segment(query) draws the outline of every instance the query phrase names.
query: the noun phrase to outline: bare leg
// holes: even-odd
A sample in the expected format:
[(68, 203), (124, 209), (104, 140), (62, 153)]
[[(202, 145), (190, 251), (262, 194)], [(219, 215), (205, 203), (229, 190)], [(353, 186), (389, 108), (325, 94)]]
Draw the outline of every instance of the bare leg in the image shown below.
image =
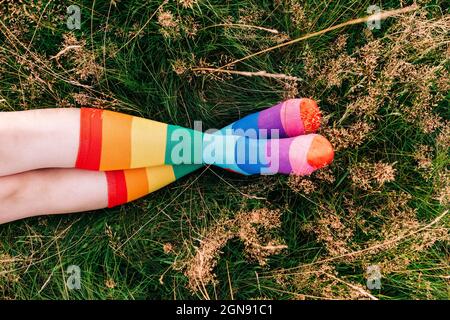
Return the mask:
[(3, 177), (0, 177), (0, 224), (28, 217), (46, 214), (55, 214), (77, 212), (100, 209), (108, 206), (108, 188), (106, 176), (104, 172), (80, 170), (78, 169), (41, 169)]
[(80, 122), (80, 109), (42, 109), (40, 110), (35, 110), (15, 112), (0, 112), (0, 176), (22, 172), (38, 168), (48, 168), (52, 167), (63, 168), (74, 168), (79, 148)]

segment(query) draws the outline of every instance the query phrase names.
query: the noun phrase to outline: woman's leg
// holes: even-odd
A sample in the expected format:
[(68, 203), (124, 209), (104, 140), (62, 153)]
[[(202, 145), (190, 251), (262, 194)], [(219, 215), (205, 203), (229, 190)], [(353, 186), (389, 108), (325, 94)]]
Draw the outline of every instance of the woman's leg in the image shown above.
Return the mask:
[(107, 207), (108, 203), (108, 187), (106, 176), (104, 172), (89, 171), (74, 169), (41, 169), (8, 176), (0, 177), (0, 224), (33, 216), (48, 214), (53, 214), (77, 212), (99, 209)]
[[(312, 167), (305, 171), (309, 173), (331, 162), (334, 154), (332, 147), (326, 139), (317, 135), (301, 135), (294, 138), (274, 139), (265, 139), (248, 136), (244, 133), (239, 135), (227, 132), (211, 134), (111, 111), (95, 109), (81, 109), (80, 142), (78, 157), (76, 163), (76, 168), (106, 171), (151, 167), (163, 165), (172, 165), (213, 164), (220, 167), (244, 174), (268, 174), (281, 173), (285, 174), (298, 173), (296, 168), (307, 166), (306, 155), (310, 150), (310, 146), (314, 146), (315, 152), (310, 153), (314, 159), (318, 156), (326, 160), (308, 161)], [(252, 128), (257, 127), (259, 121), (250, 121)]]
[(77, 169), (41, 169), (8, 176), (0, 177), (0, 224), (29, 217), (47, 214), (57, 214), (87, 211), (116, 206), (129, 202), (144, 196), (165, 186), (199, 167), (200, 166), (164, 166), (136, 169), (103, 172)]
[(0, 112), (0, 176), (3, 176), (39, 168), (58, 167), (74, 167), (78, 152), (80, 136), (80, 113), (79, 109), (45, 109), (41, 110), (36, 110), (13, 112)]
[[(180, 163), (171, 161), (172, 148), (179, 142), (170, 140), (171, 133), (178, 133), (182, 136), (201, 138), (202, 134), (191, 130), (154, 121), (118, 113), (96, 109), (44, 109), (27, 111), (0, 113), (0, 176), (12, 174), (40, 168), (74, 168), (100, 170), (115, 170)], [(245, 135), (247, 130), (254, 131), (259, 138), (259, 130), (266, 130), (270, 137), (271, 130), (277, 130), (280, 138), (296, 136), (316, 131), (319, 123), (320, 112), (315, 101), (308, 99), (291, 99), (259, 112), (252, 114), (237, 121), (225, 128), (233, 134)], [(187, 163), (199, 163), (203, 159), (187, 159)], [(201, 150), (190, 150), (201, 158)]]
[[(143, 167), (164, 164), (163, 154), (166, 146), (167, 131), (173, 131), (179, 127), (118, 113), (93, 109), (42, 109), (26, 111), (0, 113), (0, 176), (35, 169), (49, 167), (73, 167), (108, 170), (112, 168), (123, 169), (130, 167)], [(254, 131), (258, 138), (260, 132), (266, 132), (268, 138), (273, 130), (277, 130), (280, 139), (314, 132), (319, 127), (320, 111), (314, 100), (304, 98), (287, 100), (274, 106), (249, 115), (231, 124), (221, 131), (231, 130), (232, 134), (240, 135)], [(116, 167), (125, 162), (121, 168)], [(155, 157), (159, 150), (160, 155)]]
[[(163, 187), (199, 167), (195, 165), (171, 166), (162, 166), (112, 171), (99, 171), (76, 169), (41, 169), (8, 176), (0, 177), (0, 224), (28, 217), (49, 214), (57, 214), (87, 211), (116, 206), (135, 200)], [(285, 154), (281, 160), (286, 159), (291, 160), (287, 163), (281, 163), (277, 171), (285, 173), (293, 172), (300, 175), (308, 174), (332, 161), (332, 154), (322, 152), (329, 142), (317, 135), (307, 135), (288, 139), (286, 145), (281, 147)], [(248, 173), (259, 172), (261, 168), (260, 164), (246, 166), (240, 169)], [(302, 151), (293, 155), (289, 154), (291, 150)], [(309, 142), (301, 140), (306, 138)], [(327, 148), (332, 151), (331, 146)]]

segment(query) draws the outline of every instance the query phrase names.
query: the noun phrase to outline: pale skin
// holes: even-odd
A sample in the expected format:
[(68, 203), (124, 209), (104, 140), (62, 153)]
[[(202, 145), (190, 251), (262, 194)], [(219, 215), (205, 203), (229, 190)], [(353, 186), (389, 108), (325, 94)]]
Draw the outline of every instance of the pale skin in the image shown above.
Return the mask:
[(104, 172), (74, 169), (79, 145), (79, 131), (80, 113), (79, 109), (48, 109), (16, 112), (0, 112), (0, 224), (28, 217), (46, 214), (58, 214), (94, 210), (107, 207), (108, 197), (107, 180)]

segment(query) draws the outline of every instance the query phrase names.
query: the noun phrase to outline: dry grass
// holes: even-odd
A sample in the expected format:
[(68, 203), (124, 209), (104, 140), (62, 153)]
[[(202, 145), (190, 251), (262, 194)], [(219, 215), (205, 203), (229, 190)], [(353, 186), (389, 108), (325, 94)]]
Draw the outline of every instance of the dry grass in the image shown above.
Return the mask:
[(280, 228), (281, 224), (280, 215), (280, 211), (273, 211), (266, 209), (260, 209), (249, 212), (242, 212), (237, 214), (235, 218), (219, 220), (214, 226), (210, 227), (200, 241), (200, 245), (193, 256), (185, 262), (186, 268), (185, 273), (189, 280), (188, 286), (192, 291), (204, 290), (208, 284), (215, 281), (214, 268), (217, 264), (221, 251), (230, 240), (236, 238), (243, 242), (245, 253), (250, 260), (256, 261), (262, 266), (266, 265), (268, 256), (280, 253), (282, 250), (288, 248), (279, 239), (270, 237), (271, 231)]

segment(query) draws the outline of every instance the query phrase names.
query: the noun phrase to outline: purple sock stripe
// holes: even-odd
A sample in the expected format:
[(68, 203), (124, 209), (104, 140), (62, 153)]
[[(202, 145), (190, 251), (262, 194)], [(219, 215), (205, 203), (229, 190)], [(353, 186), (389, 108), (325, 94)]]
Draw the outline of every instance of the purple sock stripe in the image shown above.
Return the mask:
[(289, 175), (292, 171), (292, 167), (289, 158), (289, 154), (290, 146), (294, 138), (286, 138), (277, 140), (278, 146), (278, 154), (272, 154), (273, 147), (277, 148), (276, 147), (274, 142), (268, 141), (267, 146), (267, 154), (269, 158), (273, 160), (275, 156), (278, 163), (278, 168), (277, 172), (280, 173)]
[(274, 106), (261, 111), (260, 112), (251, 114), (231, 124), (227, 128), (248, 130), (246, 129), (252, 129), (259, 130), (263, 129), (267, 130), (268, 135), (267, 138), (271, 138), (271, 130), (275, 129), (279, 129), (279, 138), (293, 137), (306, 134), (304, 123), (301, 117), (301, 103), (302, 99), (290, 99), (285, 101), (281, 102)]
[(279, 138), (288, 136), (285, 130), (280, 116), (283, 103), (279, 103), (279, 104), (267, 109), (263, 110), (259, 112), (258, 121), (258, 129), (268, 129), (266, 130), (275, 129), (279, 129)]

